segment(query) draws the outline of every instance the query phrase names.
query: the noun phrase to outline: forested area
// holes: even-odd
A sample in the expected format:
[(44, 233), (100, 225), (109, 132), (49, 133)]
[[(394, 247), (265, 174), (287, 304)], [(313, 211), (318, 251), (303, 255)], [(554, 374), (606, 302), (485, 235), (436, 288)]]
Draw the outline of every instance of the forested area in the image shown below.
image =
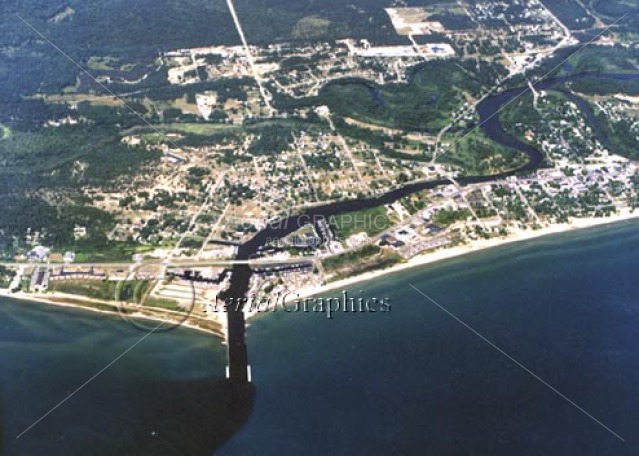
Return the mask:
[(416, 67), (408, 84), (388, 84), (383, 86), (360, 80), (344, 80), (325, 86), (320, 95), (321, 103), (326, 104), (338, 114), (382, 126), (400, 129), (436, 133), (449, 122), (451, 112), (456, 109), (465, 101), (461, 94), (465, 92), (475, 97), (479, 97), (483, 89), (492, 85), (496, 79), (504, 75), (505, 69), (499, 65), (484, 62), (449, 60), (447, 61), (431, 61)]
[(590, 0), (588, 3), (592, 9), (604, 22), (610, 24), (619, 21), (619, 28), (621, 31), (635, 35), (639, 32), (639, 3), (626, 0)]
[(577, 0), (542, 0), (546, 7), (550, 9), (561, 22), (571, 29), (576, 30), (590, 28), (594, 23), (594, 19), (580, 4)]

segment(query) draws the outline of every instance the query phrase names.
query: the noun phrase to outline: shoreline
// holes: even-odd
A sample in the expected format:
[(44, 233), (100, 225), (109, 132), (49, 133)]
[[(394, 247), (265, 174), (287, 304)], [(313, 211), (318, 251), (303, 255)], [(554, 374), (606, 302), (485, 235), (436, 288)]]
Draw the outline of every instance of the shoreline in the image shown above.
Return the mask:
[[(95, 313), (117, 317), (124, 322), (127, 322), (117, 310), (115, 305), (112, 303), (95, 300), (81, 296), (66, 295), (61, 293), (40, 295), (21, 292), (15, 293), (11, 293), (7, 290), (2, 289), (0, 292), (0, 297), (29, 303), (33, 303), (61, 307), (73, 310), (84, 310)], [(187, 320), (177, 326), (189, 329), (215, 336), (224, 341), (223, 335), (213, 330), (201, 327), (195, 324), (191, 323)], [(161, 318), (137, 313), (126, 316), (132, 319), (161, 323), (164, 322), (172, 322)], [(80, 301), (89, 304), (95, 304), (115, 307), (113, 311), (102, 309), (88, 305), (82, 305), (67, 301), (69, 300)], [(63, 299), (67, 299), (66, 303)], [(222, 330), (226, 329), (223, 326)]]
[(539, 238), (551, 235), (564, 233), (627, 221), (639, 219), (639, 210), (633, 212), (626, 209), (613, 216), (600, 218), (594, 217), (572, 219), (568, 224), (556, 224), (536, 230), (526, 230), (513, 233), (507, 236), (485, 240), (477, 240), (465, 245), (441, 249), (418, 255), (403, 263), (397, 264), (388, 268), (369, 272), (333, 282), (329, 282), (320, 287), (303, 289), (295, 294), (297, 299), (301, 299), (315, 297), (336, 289), (345, 289), (358, 283), (365, 282), (384, 276), (403, 271), (416, 268), (441, 261), (487, 250), (492, 248)]
[[(413, 269), (437, 262), (487, 250), (492, 248), (539, 238), (547, 236), (639, 219), (639, 210), (632, 212), (628, 208), (613, 216), (602, 218), (573, 218), (569, 223), (552, 225), (536, 230), (524, 230), (513, 233), (505, 237), (501, 237), (485, 240), (477, 240), (465, 245), (441, 249), (418, 255), (403, 263), (397, 264), (389, 268), (368, 272), (345, 279), (327, 283), (319, 287), (303, 288), (292, 294), (297, 299), (302, 299), (316, 297), (337, 289), (347, 289), (353, 285), (407, 270)], [(122, 321), (126, 321), (116, 309), (112, 311), (96, 308), (89, 304), (108, 305), (114, 304), (84, 297), (61, 294), (38, 295), (20, 292), (11, 294), (8, 290), (0, 290), (0, 297), (17, 300), (61, 307), (84, 310), (107, 315), (120, 317)], [(219, 337), (225, 344), (225, 337), (221, 333), (190, 323), (188, 320), (178, 326)], [(131, 318), (157, 322), (167, 321), (161, 318), (138, 313), (129, 315)], [(258, 318), (266, 313), (245, 313), (247, 328), (253, 319)], [(85, 302), (90, 305), (85, 306), (71, 302), (65, 302), (64, 299)], [(225, 331), (227, 327), (223, 324), (220, 331)]]

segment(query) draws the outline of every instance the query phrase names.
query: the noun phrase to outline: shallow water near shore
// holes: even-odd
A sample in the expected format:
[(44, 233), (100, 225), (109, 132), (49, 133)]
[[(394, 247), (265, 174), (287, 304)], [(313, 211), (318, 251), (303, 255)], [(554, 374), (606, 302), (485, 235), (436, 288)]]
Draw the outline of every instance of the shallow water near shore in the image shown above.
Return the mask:
[[(383, 277), (350, 288), (353, 293), (363, 290), (366, 296), (390, 296), (392, 303), (391, 313), (338, 314), (330, 321), (318, 314), (277, 314), (254, 321), (248, 332), (249, 351), (256, 391), (255, 407), (248, 423), (219, 453), (225, 455), (335, 454), (518, 455), (639, 455), (636, 430), (639, 426), (639, 255), (639, 222), (629, 221), (512, 244)], [(623, 442), (410, 287), (411, 283), (618, 434)]]
[[(629, 221), (507, 245), (380, 278), (351, 287), (350, 292), (392, 299), (390, 313), (337, 313), (332, 321), (317, 313), (277, 313), (252, 321), (247, 336), (255, 393), (254, 403), (244, 395), (233, 397), (224, 388), (225, 349), (215, 337), (183, 329), (150, 336), (19, 439), (15, 437), (145, 335), (116, 317), (31, 303), (0, 299), (0, 423), (2, 455), (42, 454), (178, 454), (209, 455), (228, 438), (217, 455), (349, 454), (504, 455), (639, 455), (636, 433), (639, 421), (639, 221)], [(409, 286), (414, 285), (625, 439), (624, 443), (511, 361)]]
[[(225, 350), (219, 339), (199, 332), (181, 329), (149, 336), (116, 316), (98, 315), (92, 312), (11, 300), (0, 299), (0, 429), (2, 433), (0, 455), (54, 454), (58, 455), (187, 454), (210, 454), (244, 422), (250, 410), (250, 394), (237, 398), (236, 392), (230, 391), (224, 378)], [(75, 394), (70, 395), (131, 347), (132, 349)], [(20, 434), (59, 404), (57, 408), (18, 438)]]

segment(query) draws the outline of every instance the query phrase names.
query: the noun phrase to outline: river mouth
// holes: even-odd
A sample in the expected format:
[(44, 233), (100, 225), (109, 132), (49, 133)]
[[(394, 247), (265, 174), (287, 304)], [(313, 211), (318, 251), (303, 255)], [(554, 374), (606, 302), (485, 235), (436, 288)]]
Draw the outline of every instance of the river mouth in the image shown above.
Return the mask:
[[(266, 246), (269, 239), (280, 239), (286, 237), (306, 224), (311, 220), (326, 219), (340, 214), (368, 209), (392, 203), (414, 193), (452, 183), (449, 179), (414, 182), (376, 197), (337, 202), (315, 207), (268, 225), (247, 242), (239, 247), (236, 260), (248, 260)], [(527, 155), (528, 163), (514, 170), (491, 175), (473, 176), (460, 176), (455, 180), (461, 185), (486, 183), (512, 176), (534, 172), (543, 163), (544, 155), (539, 149), (522, 141), (506, 132), (501, 124), (499, 113), (506, 106), (529, 91), (528, 86), (506, 90), (485, 99), (477, 106), (482, 131), (492, 140), (498, 144), (514, 149)], [(248, 351), (246, 343), (246, 323), (242, 308), (230, 306), (227, 313), (229, 368), (232, 374), (231, 379), (243, 383), (248, 382)], [(233, 267), (230, 286), (224, 296), (236, 302), (247, 296), (250, 280), (253, 273), (251, 267), (245, 264), (237, 264)], [(609, 74), (605, 73), (585, 74), (576, 75), (545, 80), (535, 86), (540, 90), (548, 90), (561, 83), (587, 78), (639, 80), (639, 74)], [(370, 88), (370, 83), (363, 81), (364, 86)], [(587, 109), (586, 103), (582, 103), (580, 108)], [(595, 118), (592, 112), (587, 117)]]
[[(300, 228), (310, 220), (314, 220), (322, 217), (327, 218), (345, 213), (363, 210), (391, 203), (411, 194), (451, 183), (448, 179), (416, 182), (390, 191), (378, 197), (336, 202), (314, 207), (303, 212), (268, 225), (240, 248), (236, 260), (247, 260), (265, 246), (267, 238), (282, 238)], [(455, 180), (462, 185), (494, 181), (515, 175), (528, 173), (536, 170), (544, 160), (544, 154), (537, 148), (520, 140), (506, 132), (501, 124), (499, 114), (501, 110), (515, 99), (520, 97), (529, 91), (529, 87), (520, 87), (507, 90), (491, 96), (482, 101), (477, 107), (482, 131), (493, 141), (501, 145), (514, 149), (527, 155), (529, 160), (525, 165), (510, 171), (490, 175), (470, 176), (460, 176)], [(589, 78), (631, 80), (639, 80), (639, 74), (615, 74), (600, 73), (596, 74), (582, 74), (546, 80), (537, 85), (539, 90), (547, 90), (572, 80)], [(244, 296), (248, 282), (244, 276), (251, 269), (242, 265), (234, 269), (230, 295), (236, 297)], [(589, 120), (596, 120), (591, 111), (586, 113)], [(586, 103), (580, 103), (579, 109), (589, 109)], [(370, 89), (370, 84), (364, 80), (363, 84)]]
[[(639, 351), (635, 350), (639, 324), (637, 268), (636, 259), (639, 254), (639, 222), (631, 221), (545, 237), (500, 247), (383, 277), (348, 290), (374, 296), (389, 293), (393, 300), (393, 310), (384, 316), (341, 314), (331, 321), (312, 314), (273, 314), (253, 322), (248, 336), (257, 395), (252, 418), (219, 454), (297, 454), (298, 448), (308, 455), (343, 454), (393, 454), (526, 456), (579, 454), (585, 456), (637, 454), (637, 442), (631, 438), (639, 408), (637, 393)], [(413, 284), (627, 440), (624, 444), (412, 289), (409, 284)]]
[[(80, 454), (123, 454), (134, 452), (145, 455), (150, 447), (154, 454), (184, 454), (183, 448), (192, 454), (208, 454), (227, 445), (230, 451), (236, 447), (235, 439), (242, 449), (246, 443), (245, 433), (257, 432), (256, 442), (270, 442), (272, 446), (265, 453), (278, 454), (273, 435), (295, 431), (322, 434), (322, 438), (317, 437), (317, 455), (327, 448), (321, 444), (327, 439), (324, 431), (328, 426), (335, 434), (330, 436), (349, 448), (344, 429), (329, 424), (340, 419), (330, 414), (320, 419), (297, 420), (302, 422), (290, 429), (276, 429), (285, 422), (282, 413), (258, 433), (253, 424), (246, 426), (249, 418), (255, 416), (259, 424), (265, 423), (261, 407), (258, 415), (253, 411), (257, 401), (256, 391), (266, 399), (264, 403), (271, 410), (277, 411), (287, 398), (300, 404), (307, 402), (325, 413), (337, 400), (362, 399), (364, 405), (351, 406), (354, 415), (342, 415), (364, 421), (369, 427), (376, 424), (368, 419), (375, 411), (391, 421), (396, 406), (417, 404), (409, 410), (415, 419), (402, 425), (392, 425), (386, 433), (381, 430), (371, 440), (391, 453), (401, 447), (415, 450), (425, 446), (421, 436), (426, 435), (433, 446), (444, 451), (446, 443), (437, 439), (467, 428), (470, 436), (480, 442), (482, 426), (479, 432), (470, 418), (460, 424), (454, 423), (453, 408), (461, 415), (468, 413), (468, 404), (486, 399), (477, 396), (476, 390), (462, 388), (467, 379), (463, 374), (469, 363), (477, 369), (494, 366), (497, 373), (507, 368), (491, 360), (483, 367), (474, 357), (485, 356), (484, 347), (473, 347), (473, 350), (453, 359), (446, 378), (450, 382), (441, 390), (441, 385), (434, 384), (434, 364), (428, 362), (448, 362), (445, 359), (432, 359), (432, 346), (417, 347), (407, 338), (411, 334), (419, 340), (428, 339), (434, 344), (447, 344), (449, 334), (436, 341), (432, 334), (425, 334), (424, 327), (432, 328), (434, 334), (441, 327), (446, 328), (446, 321), (414, 318), (425, 325), (403, 333), (401, 324), (368, 327), (375, 338), (363, 338), (356, 343), (361, 353), (366, 353), (366, 347), (374, 347), (374, 356), (363, 361), (355, 370), (352, 363), (359, 358), (352, 348), (351, 328), (341, 321), (337, 325), (343, 325), (338, 335), (325, 333), (326, 325), (336, 324), (319, 318), (297, 329), (291, 326), (295, 341), (289, 341), (295, 351), (289, 359), (294, 360), (297, 371), (323, 380), (318, 384), (330, 390), (312, 390), (307, 378), (288, 378), (292, 364), (282, 363), (269, 369), (266, 364), (273, 361), (259, 345), (255, 348), (257, 366), (254, 386), (229, 382), (220, 373), (224, 370), (226, 352), (209, 344), (210, 337), (198, 334), (187, 337), (179, 330), (160, 335), (151, 344), (150, 352), (143, 352), (134, 362), (122, 365), (131, 372), (158, 372), (154, 369), (162, 369), (159, 380), (136, 379), (134, 391), (127, 392), (118, 375), (103, 379), (116, 390), (103, 390), (97, 382), (95, 389), (83, 393), (74, 407), (64, 408), (63, 417), (55, 418), (46, 431), (34, 429), (34, 435), (27, 434), (18, 441), (14, 437), (46, 410), (44, 400), (33, 401), (24, 392), (25, 386), (43, 376), (58, 382), (46, 403), (54, 404), (63, 398), (70, 386), (78, 387), (77, 376), (80, 368), (90, 368), (79, 376), (85, 380), (123, 351), (114, 351), (110, 359), (97, 358), (93, 366), (91, 358), (96, 356), (95, 347), (99, 347), (102, 355), (110, 354), (105, 341), (112, 336), (123, 343), (132, 337), (131, 342), (123, 346), (127, 347), (140, 337), (140, 332), (115, 320), (68, 317), (78, 311), (55, 310), (59, 318), (44, 309), (32, 318), (23, 316), (26, 309), (18, 304), (1, 302), (5, 310), (13, 305), (17, 310), (2, 319), (4, 344), (0, 355), (0, 370), (11, 374), (0, 382), (0, 444), (4, 455), (45, 454), (79, 454), (65, 451), (70, 445), (80, 449)], [(602, 246), (615, 251), (609, 254), (600, 250), (566, 258), (554, 257), (544, 265), (532, 266), (512, 278), (520, 287), (512, 287), (507, 295), (512, 301), (505, 308), (513, 312), (509, 325), (515, 320), (525, 329), (527, 324), (538, 319), (550, 327), (557, 323), (557, 307), (542, 305), (549, 296), (534, 294), (540, 283), (553, 283), (553, 273), (546, 277), (538, 273), (546, 267), (552, 272), (555, 263), (569, 269), (575, 265), (588, 265), (582, 276), (571, 276), (577, 290), (586, 283), (592, 287), (591, 296), (603, 299), (602, 290), (615, 283), (614, 294), (620, 301), (607, 303), (617, 329), (607, 332), (603, 324), (604, 315), (594, 302), (585, 301), (588, 295), (584, 292), (573, 300), (561, 283), (550, 290), (570, 304), (566, 307), (570, 312), (561, 315), (560, 321), (573, 322), (576, 314), (579, 321), (591, 315), (597, 337), (609, 343), (604, 350), (595, 352), (602, 376), (612, 368), (632, 375), (624, 365), (637, 365), (627, 347), (631, 347), (637, 331), (628, 325), (636, 322), (636, 311), (631, 298), (638, 293), (633, 285), (636, 266), (636, 237), (632, 231), (607, 231), (605, 235), (616, 242)], [(445, 180), (414, 184), (374, 198), (323, 205), (261, 231), (250, 241), (240, 247), (238, 258), (247, 258), (258, 251), (268, 237), (281, 237), (294, 231), (309, 219), (309, 215), (326, 216), (387, 204), (411, 193), (449, 183)], [(475, 295), (490, 303), (492, 289), (483, 285), (506, 271), (481, 270), (460, 262), (456, 269), (438, 269), (438, 274), (431, 273), (424, 283), (431, 287), (435, 283), (443, 292), (454, 289), (456, 302), (474, 303)], [(369, 393), (372, 397), (390, 397), (394, 385), (384, 385), (392, 377), (369, 378), (370, 373), (377, 372), (378, 377), (381, 360), (391, 360), (417, 355), (428, 369), (401, 386), (406, 390), (415, 388), (410, 397), (402, 396), (406, 401), (392, 406), (382, 401), (380, 406), (383, 410), (368, 410), (365, 400)], [(572, 430), (584, 443), (580, 454), (616, 454), (587, 424)], [(530, 384), (521, 384), (514, 390), (495, 392), (495, 396), (503, 400), (503, 408), (498, 409), (494, 402), (483, 402), (486, 410), (498, 410), (491, 416), (504, 417), (502, 439), (508, 439), (508, 401), (530, 390)], [(231, 357), (240, 351), (239, 363), (246, 370), (249, 352), (245, 340), (246, 326), (243, 317), (232, 320), (229, 326), (236, 339), (228, 345)], [(630, 387), (605, 379), (604, 384), (614, 397), (612, 410), (637, 409)], [(236, 264), (229, 294), (245, 296), (252, 272), (249, 266)], [(468, 289), (479, 292), (469, 297), (455, 282), (441, 278), (454, 277), (456, 270), (466, 268), (482, 275), (475, 277), (477, 284)], [(594, 340), (578, 338), (582, 326), (571, 327), (566, 343), (574, 343), (574, 353), (590, 353), (597, 349)], [(432, 400), (429, 410), (441, 412), (444, 419), (439, 423), (431, 423), (425, 430), (423, 425), (413, 425), (424, 415), (415, 398)], [(536, 241), (529, 249), (519, 247), (513, 250), (513, 256), (536, 258), (539, 251), (560, 250), (552, 242)], [(483, 442), (488, 454), (524, 454), (544, 442), (528, 440), (528, 450), (518, 452), (512, 442), (499, 441), (510, 451), (500, 451), (494, 442)], [(534, 331), (525, 331), (528, 342), (517, 349), (526, 354), (527, 347), (543, 346), (558, 335), (541, 328), (544, 337), (535, 340)], [(502, 99), (499, 95), (481, 108), (486, 120), (521, 89), (515, 89)], [(326, 341), (333, 341), (330, 349), (347, 354), (339, 360), (329, 353), (318, 361), (305, 346), (326, 347)], [(566, 363), (577, 367), (576, 374), (584, 374), (591, 360), (572, 356), (560, 357), (550, 363)], [(570, 442), (561, 441), (561, 433), (546, 428), (533, 418), (524, 422), (539, 432), (548, 433), (570, 450)], [(608, 410), (585, 384), (579, 396), (590, 397), (590, 410)], [(555, 417), (548, 422), (559, 430), (568, 423), (584, 424), (566, 411), (558, 422)], [(547, 398), (545, 394), (535, 396), (540, 406), (528, 402), (517, 402), (522, 407), (530, 406), (542, 418)], [(65, 423), (84, 421), (78, 429), (79, 440), (73, 440), (65, 429)], [(401, 345), (401, 356), (384, 345), (384, 340), (401, 340), (407, 336), (406, 342)], [(257, 338), (269, 335), (266, 326), (271, 318), (254, 323)], [(460, 180), (460, 183), (487, 182), (504, 176), (478, 176)], [(391, 278), (375, 285), (387, 289), (404, 289), (405, 285), (393, 283)], [(189, 356), (165, 355), (174, 347), (188, 347)], [(29, 391), (47, 391), (52, 385), (50, 380), (26, 389)], [(349, 373), (365, 388), (355, 392), (347, 380)], [(602, 266), (599, 264), (605, 257), (607, 266), (619, 266), (601, 278)], [(499, 125), (489, 123), (498, 119), (498, 114), (487, 121), (487, 131), (497, 134)], [(412, 371), (420, 367), (413, 363), (408, 367), (390, 363), (387, 367)], [(485, 323), (493, 324), (502, 307), (486, 317)], [(499, 264), (499, 256), (480, 257), (487, 263)], [(602, 244), (604, 236), (588, 238), (588, 244)], [(61, 366), (60, 359), (73, 359), (74, 366)], [(533, 314), (520, 313), (513, 308), (526, 308), (535, 310)], [(97, 415), (84, 419), (85, 410), (97, 410)], [(148, 357), (156, 366), (152, 369), (140, 361)], [(402, 298), (407, 304), (418, 304), (414, 296)], [(37, 340), (30, 340), (21, 332), (28, 329)], [(281, 346), (265, 345), (265, 349), (285, 350)], [(482, 416), (482, 409), (472, 411), (472, 417)], [(433, 391), (422, 388), (425, 382), (433, 385)], [(502, 336), (510, 342), (515, 336), (509, 333)], [(182, 451), (171, 453), (171, 448), (180, 445)], [(26, 351), (27, 355), (15, 353), (16, 347)], [(489, 380), (478, 387), (492, 388)], [(412, 272), (409, 278), (418, 280), (418, 272)], [(532, 156), (529, 165), (533, 171), (536, 165)], [(182, 364), (188, 358), (188, 364), (196, 363), (195, 373), (192, 366)], [(239, 317), (241, 314), (229, 313), (229, 319)], [(317, 330), (318, 321), (323, 322), (323, 330)], [(289, 402), (284, 411), (295, 410)], [(100, 326), (109, 325), (107, 335)], [(63, 357), (51, 356), (51, 349)], [(306, 425), (310, 423), (318, 427), (310, 430)], [(571, 380), (579, 381), (579, 375), (572, 376)], [(184, 422), (196, 424), (186, 428)], [(260, 341), (249, 336), (249, 342)], [(18, 360), (25, 360), (26, 365), (20, 365)], [(115, 326), (124, 326), (127, 330), (117, 329)], [(358, 443), (367, 445), (363, 437)], [(279, 344), (286, 345), (286, 337)], [(215, 351), (214, 358), (207, 354)], [(13, 329), (7, 334), (9, 324)], [(380, 387), (374, 391), (366, 388)], [(570, 253), (571, 247), (563, 247)], [(96, 424), (101, 432), (95, 432)]]

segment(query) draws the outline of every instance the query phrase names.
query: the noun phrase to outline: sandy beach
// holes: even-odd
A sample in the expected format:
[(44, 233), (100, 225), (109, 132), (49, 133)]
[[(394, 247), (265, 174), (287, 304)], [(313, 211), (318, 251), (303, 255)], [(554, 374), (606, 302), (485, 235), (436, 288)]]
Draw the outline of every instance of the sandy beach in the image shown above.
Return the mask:
[(478, 240), (466, 245), (446, 248), (415, 256), (406, 262), (391, 267), (354, 276), (350, 278), (328, 283), (321, 287), (310, 287), (299, 290), (296, 294), (301, 299), (319, 295), (338, 289), (348, 289), (355, 284), (372, 280), (379, 277), (422, 266), (436, 262), (512, 243), (525, 241), (545, 236), (620, 222), (639, 218), (639, 211), (632, 212), (626, 209), (613, 216), (604, 218), (573, 218), (570, 223), (553, 225), (536, 230), (524, 230), (513, 233), (505, 237), (495, 238), (488, 240)]
[[(639, 211), (633, 212), (626, 209), (611, 217), (601, 218), (576, 218), (565, 224), (556, 224), (536, 230), (522, 230), (503, 237), (486, 240), (477, 240), (465, 245), (437, 250), (429, 253), (418, 255), (405, 262), (391, 267), (354, 276), (349, 278), (328, 283), (320, 287), (313, 287), (303, 288), (289, 295), (295, 299), (302, 299), (320, 295), (336, 290), (347, 290), (355, 284), (372, 280), (387, 275), (423, 266), (440, 261), (465, 255), (495, 247), (575, 230), (616, 223), (628, 220), (639, 219)], [(20, 292), (11, 294), (8, 290), (0, 290), (0, 296), (24, 301), (85, 310), (104, 314), (121, 316), (115, 307), (113, 311), (91, 307), (90, 304), (100, 304), (113, 306), (113, 303), (105, 302), (79, 296), (67, 295), (59, 293), (50, 293), (38, 295)], [(217, 332), (199, 326), (187, 319), (181, 326), (191, 329), (220, 336)], [(167, 321), (160, 318), (139, 313), (130, 315), (131, 318), (158, 322)], [(247, 313), (247, 322), (268, 312)], [(73, 304), (73, 300), (85, 302), (90, 305)], [(225, 324), (223, 320), (221, 331), (225, 331)]]
[[(0, 290), (0, 297), (5, 297), (11, 299), (33, 303), (44, 304), (73, 309), (79, 309), (102, 314), (120, 317), (123, 321), (127, 321), (118, 311), (115, 303), (97, 300), (80, 296), (69, 295), (61, 293), (33, 294), (21, 292), (15, 293), (11, 293), (7, 290)], [(128, 318), (147, 321), (156, 323), (171, 322), (171, 320), (151, 316), (140, 313), (133, 313), (126, 316)], [(179, 325), (181, 326), (190, 329), (218, 336), (222, 335), (210, 329), (201, 327), (187, 320)], [(99, 304), (113, 307), (113, 311), (98, 308), (90, 306), (92, 304)], [(82, 301), (88, 305), (75, 304), (71, 301)], [(225, 331), (224, 325), (221, 331)]]

